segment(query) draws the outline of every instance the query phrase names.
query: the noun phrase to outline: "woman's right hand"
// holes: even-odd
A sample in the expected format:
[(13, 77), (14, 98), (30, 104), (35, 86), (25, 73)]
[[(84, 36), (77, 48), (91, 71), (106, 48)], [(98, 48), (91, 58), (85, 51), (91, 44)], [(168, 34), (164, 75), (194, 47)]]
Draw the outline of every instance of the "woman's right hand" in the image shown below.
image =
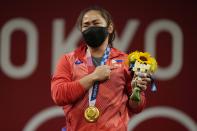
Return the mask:
[(107, 65), (100, 65), (102, 66), (97, 66), (93, 73), (92, 74), (95, 79), (95, 81), (103, 81), (109, 79), (110, 79), (111, 67)]
[(107, 65), (100, 65), (102, 66), (97, 66), (95, 70), (90, 74), (80, 79), (80, 81), (79, 81), (83, 87), (87, 90), (95, 83), (93, 82), (100, 81), (104, 81), (110, 79), (111, 70), (118, 68), (116, 67), (111, 67)]

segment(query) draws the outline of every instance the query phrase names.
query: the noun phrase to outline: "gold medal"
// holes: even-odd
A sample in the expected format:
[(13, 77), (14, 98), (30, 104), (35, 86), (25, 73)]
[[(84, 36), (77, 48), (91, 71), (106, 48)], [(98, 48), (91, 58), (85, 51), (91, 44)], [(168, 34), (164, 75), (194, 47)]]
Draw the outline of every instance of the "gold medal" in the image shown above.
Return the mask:
[(98, 108), (97, 108), (94, 106), (90, 106), (85, 110), (84, 115), (85, 119), (89, 122), (94, 122), (98, 119), (99, 115), (99, 111)]

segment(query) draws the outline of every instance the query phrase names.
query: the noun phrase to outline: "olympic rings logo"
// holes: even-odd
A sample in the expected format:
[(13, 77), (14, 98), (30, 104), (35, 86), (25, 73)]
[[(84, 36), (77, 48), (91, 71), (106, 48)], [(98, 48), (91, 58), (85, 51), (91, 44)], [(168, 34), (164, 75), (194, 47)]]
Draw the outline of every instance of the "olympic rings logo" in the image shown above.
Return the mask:
[[(188, 129), (188, 131), (197, 131), (197, 125), (195, 121), (186, 114), (183, 112), (174, 108), (170, 107), (162, 106), (158, 106), (160, 107), (153, 107), (146, 109), (142, 112), (132, 117), (128, 124), (128, 131), (130, 131), (135, 130), (133, 129), (137, 127), (137, 125), (146, 120), (157, 117), (163, 117), (168, 118), (174, 120), (178, 122)], [(64, 113), (62, 109), (56, 106), (54, 106), (43, 110), (34, 116), (28, 121), (23, 130), (24, 131), (34, 131), (41, 125), (48, 120), (53, 118), (56, 117), (64, 116)]]

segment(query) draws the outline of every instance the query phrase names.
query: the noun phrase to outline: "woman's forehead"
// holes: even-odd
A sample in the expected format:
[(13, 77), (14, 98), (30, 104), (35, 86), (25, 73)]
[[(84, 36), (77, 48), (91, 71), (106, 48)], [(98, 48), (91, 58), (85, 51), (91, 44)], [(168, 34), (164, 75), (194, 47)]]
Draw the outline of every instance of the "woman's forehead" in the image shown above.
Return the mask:
[(91, 11), (86, 12), (83, 17), (82, 22), (85, 23), (86, 22), (98, 20), (105, 21), (105, 20), (101, 15), (99, 11), (93, 10), (89, 10)]

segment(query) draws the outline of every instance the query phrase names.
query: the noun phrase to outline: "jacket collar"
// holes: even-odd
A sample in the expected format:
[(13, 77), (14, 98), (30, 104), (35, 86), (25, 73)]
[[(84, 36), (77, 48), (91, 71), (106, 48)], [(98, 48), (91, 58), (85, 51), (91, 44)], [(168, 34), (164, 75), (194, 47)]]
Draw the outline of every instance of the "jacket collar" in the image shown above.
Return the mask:
[[(80, 45), (74, 52), (75, 58), (77, 58), (81, 60), (83, 60), (86, 54), (87, 46), (84, 44)], [(115, 48), (112, 47), (111, 50), (109, 58), (110, 59), (120, 56), (123, 56), (124, 54), (124, 53), (120, 51)]]

